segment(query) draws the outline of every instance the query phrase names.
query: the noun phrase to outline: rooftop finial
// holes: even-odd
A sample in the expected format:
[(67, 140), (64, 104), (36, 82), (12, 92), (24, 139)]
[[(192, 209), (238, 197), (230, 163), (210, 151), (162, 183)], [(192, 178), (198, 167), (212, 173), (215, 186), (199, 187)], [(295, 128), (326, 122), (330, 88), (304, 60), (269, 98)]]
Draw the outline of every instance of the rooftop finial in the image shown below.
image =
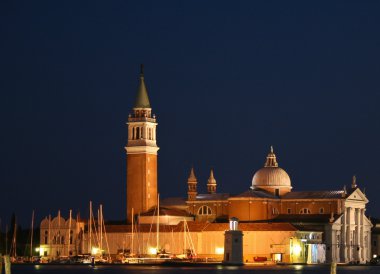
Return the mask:
[(144, 74), (144, 64), (141, 64), (140, 67), (140, 76), (142, 76), (143, 78)]
[(329, 221), (331, 223), (335, 222), (334, 221), (334, 213), (332, 210)]
[(276, 159), (276, 155), (275, 155), (273, 150), (273, 146), (270, 146), (270, 152), (267, 157), (266, 162), (264, 166), (265, 167), (278, 167), (278, 164)]
[(352, 183), (351, 187), (354, 189), (355, 188), (357, 188), (356, 180), (356, 176), (354, 175), (352, 179)]
[(343, 186), (342, 197), (346, 197), (347, 193), (346, 185)]

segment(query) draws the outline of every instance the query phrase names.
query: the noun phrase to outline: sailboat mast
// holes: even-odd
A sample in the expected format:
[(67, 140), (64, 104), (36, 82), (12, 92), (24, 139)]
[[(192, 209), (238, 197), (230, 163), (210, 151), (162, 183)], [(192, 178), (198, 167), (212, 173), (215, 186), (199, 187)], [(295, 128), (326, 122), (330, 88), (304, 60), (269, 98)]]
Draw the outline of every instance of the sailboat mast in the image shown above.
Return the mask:
[(103, 233), (103, 225), (102, 208), (102, 204), (100, 204), (99, 211), (99, 218), (98, 222), (100, 225), (99, 232), (100, 230), (100, 241), (99, 248), (102, 255), (102, 249)]
[(31, 230), (31, 234), (30, 245), (30, 257), (34, 256), (33, 255), (33, 240), (34, 224), (34, 209), (32, 212)]
[(13, 251), (13, 255), (16, 259), (17, 255), (16, 244), (17, 226), (17, 219), (15, 216), (14, 229), (13, 237), (12, 241)]
[(101, 219), (103, 230), (102, 230), (104, 234), (105, 242), (106, 242), (107, 252), (108, 256), (107, 257), (108, 261), (111, 261), (110, 251), (109, 246), (106, 230), (104, 219), (103, 209), (102, 205), (100, 209), (101, 213)]
[[(48, 239), (49, 251), (50, 256), (51, 254), (51, 249), (52, 251), (51, 242), (51, 216), (49, 213), (48, 226)], [(41, 255), (41, 252), (40, 253)]]
[(183, 229), (184, 227), (183, 236), (184, 234), (183, 243), (183, 251), (185, 255), (186, 251), (186, 230), (185, 223), (185, 219), (184, 217), (183, 224)]
[(132, 208), (132, 232), (131, 247), (130, 254), (135, 254), (133, 253), (133, 249), (134, 245), (133, 247), (134, 241), (134, 208)]
[(91, 241), (92, 237), (92, 222), (91, 224), (92, 218), (92, 201), (90, 201), (89, 206), (89, 212), (90, 210), (89, 215), (90, 213), (89, 220), (89, 252), (92, 253), (92, 245)]
[(68, 237), (68, 256), (70, 256), (70, 247), (72, 236), (71, 231), (72, 215), (72, 211), (70, 208), (69, 215), (69, 222)]
[(157, 207), (157, 220), (156, 224), (157, 228), (156, 239), (156, 253), (160, 252), (159, 251), (159, 220), (160, 216), (159, 209), (160, 211), (159, 204), (160, 204), (159, 201), (159, 195), (158, 193), (158, 197), (157, 202), (158, 200)]

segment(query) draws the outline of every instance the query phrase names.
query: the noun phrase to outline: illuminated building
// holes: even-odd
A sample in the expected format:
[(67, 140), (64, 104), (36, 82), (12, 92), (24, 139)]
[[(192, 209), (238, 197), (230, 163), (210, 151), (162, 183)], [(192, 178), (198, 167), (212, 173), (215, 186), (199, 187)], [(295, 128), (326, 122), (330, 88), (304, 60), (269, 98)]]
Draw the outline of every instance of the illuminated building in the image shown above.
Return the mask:
[[(211, 170), (208, 180), (204, 183), (207, 187), (207, 193), (199, 193), (198, 188), (200, 183), (193, 168), (183, 186), (187, 188), (187, 197), (176, 197), (161, 200), (160, 217), (156, 218), (158, 202), (157, 197), (157, 168), (156, 119), (152, 112), (142, 71), (141, 73), (136, 102), (128, 119), (127, 166), (127, 217), (128, 225), (106, 226), (111, 255), (126, 250), (132, 253), (148, 253), (149, 250), (160, 249), (174, 253), (183, 253), (187, 250), (194, 250), (199, 256), (223, 258), (224, 233), (228, 228), (228, 219), (237, 218), (241, 221), (239, 226), (243, 234), (243, 260), (250, 262), (263, 259), (276, 261), (297, 263), (350, 262), (365, 262), (371, 259), (371, 223), (365, 215), (366, 206), (368, 199), (358, 186), (354, 177), (349, 189), (322, 191), (293, 191), (290, 177), (285, 170), (280, 167), (272, 146), (267, 156), (264, 166), (254, 173), (251, 184), (244, 190), (237, 194), (221, 193), (217, 191), (222, 187), (217, 184), (217, 172)], [(131, 221), (137, 221), (138, 229), (132, 232)], [(161, 226), (156, 230), (157, 219)], [(88, 242), (83, 245), (91, 248)], [(159, 230), (159, 237), (155, 235)]]
[(54, 258), (61, 256), (77, 255), (79, 254), (86, 253), (86, 249), (84, 249), (84, 240), (85, 222), (81, 220), (77, 219), (66, 219), (61, 216), (59, 211), (57, 216), (53, 218), (49, 217), (45, 217), (41, 222), (40, 227), (40, 245), (38, 249), (40, 256)]
[(131, 221), (133, 208), (135, 214), (139, 214), (148, 210), (152, 207), (157, 206), (157, 152), (159, 149), (156, 143), (156, 128), (157, 124), (155, 116), (152, 112), (144, 80), (143, 67), (141, 67), (140, 80), (136, 100), (133, 109), (133, 113), (129, 115), (128, 122), (128, 142), (125, 148), (127, 153), (127, 220)]

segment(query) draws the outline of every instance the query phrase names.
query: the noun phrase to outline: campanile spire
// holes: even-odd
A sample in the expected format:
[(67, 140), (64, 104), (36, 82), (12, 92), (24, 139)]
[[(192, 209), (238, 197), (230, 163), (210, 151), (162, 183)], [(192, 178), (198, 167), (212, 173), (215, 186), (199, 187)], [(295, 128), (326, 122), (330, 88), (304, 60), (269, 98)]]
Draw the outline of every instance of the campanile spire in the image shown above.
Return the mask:
[(128, 142), (125, 148), (127, 153), (127, 219), (129, 222), (133, 219), (131, 213), (133, 207), (135, 215), (141, 213), (157, 205), (157, 152), (159, 148), (156, 143), (156, 128), (157, 124), (155, 114), (153, 116), (144, 79), (143, 64), (141, 66), (138, 88), (135, 103), (133, 109), (133, 114), (130, 114), (128, 120)]
[(144, 66), (145, 65), (141, 64), (140, 71), (139, 84), (135, 102), (134, 106), (134, 110), (136, 108), (151, 108), (147, 90), (144, 79)]

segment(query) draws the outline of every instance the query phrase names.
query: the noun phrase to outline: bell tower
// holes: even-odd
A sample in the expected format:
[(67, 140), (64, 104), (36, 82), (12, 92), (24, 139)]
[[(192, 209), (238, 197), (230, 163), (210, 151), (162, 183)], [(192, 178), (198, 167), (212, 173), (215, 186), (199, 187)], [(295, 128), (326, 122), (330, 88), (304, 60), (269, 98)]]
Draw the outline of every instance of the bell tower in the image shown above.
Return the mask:
[(217, 185), (216, 181), (214, 177), (213, 169), (211, 169), (210, 174), (210, 176), (208, 180), (207, 185), (208, 193), (212, 194), (216, 193), (216, 189)]
[(129, 114), (128, 123), (128, 142), (126, 147), (127, 159), (127, 221), (131, 223), (132, 217), (132, 207), (135, 215), (143, 212), (154, 206), (157, 206), (157, 152), (159, 148), (156, 143), (156, 128), (157, 124), (155, 114), (153, 116), (144, 79), (143, 65), (141, 65), (140, 80), (135, 103), (133, 109), (133, 113)]
[(189, 201), (193, 201), (196, 200), (197, 192), (197, 179), (194, 173), (194, 169), (192, 167), (191, 170), (188, 180), (188, 199)]

